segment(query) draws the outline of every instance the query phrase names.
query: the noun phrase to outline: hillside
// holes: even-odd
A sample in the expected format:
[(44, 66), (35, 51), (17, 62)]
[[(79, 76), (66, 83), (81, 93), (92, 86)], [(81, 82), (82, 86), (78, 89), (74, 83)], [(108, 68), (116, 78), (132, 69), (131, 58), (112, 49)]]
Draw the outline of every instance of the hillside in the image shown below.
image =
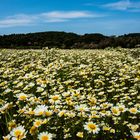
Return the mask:
[(123, 48), (130, 48), (139, 47), (140, 41), (140, 33), (132, 33), (119, 36), (106, 36), (98, 33), (79, 35), (74, 33), (58, 32), (50, 31), (52, 32), (40, 32), (36, 33), (20, 34), (16, 34), (6, 35), (0, 36), (0, 48), (19, 49), (42, 49), (43, 47), (56, 48), (69, 49), (73, 48), (88, 49), (95, 49), (97, 48), (102, 49), (108, 47), (116, 47), (120, 46)]

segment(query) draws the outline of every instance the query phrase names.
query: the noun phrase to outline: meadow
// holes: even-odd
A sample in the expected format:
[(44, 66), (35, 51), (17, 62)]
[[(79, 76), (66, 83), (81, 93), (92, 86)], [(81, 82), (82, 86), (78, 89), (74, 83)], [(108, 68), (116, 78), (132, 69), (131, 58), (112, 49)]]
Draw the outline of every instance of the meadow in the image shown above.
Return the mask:
[(47, 140), (81, 140), (136, 140), (140, 139), (140, 58), (139, 56), (140, 48), (134, 49), (122, 49), (118, 48), (114, 49), (94, 50), (70, 50), (48, 49), (47, 48), (42, 50), (8, 50), (4, 49), (0, 50), (0, 140)]

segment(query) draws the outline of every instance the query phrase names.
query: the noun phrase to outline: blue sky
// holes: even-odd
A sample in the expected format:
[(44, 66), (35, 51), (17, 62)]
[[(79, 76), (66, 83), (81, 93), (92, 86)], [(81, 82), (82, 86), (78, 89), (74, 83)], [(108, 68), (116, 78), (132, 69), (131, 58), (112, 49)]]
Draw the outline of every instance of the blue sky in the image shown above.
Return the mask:
[(140, 32), (140, 0), (83, 0), (0, 0), (0, 35), (6, 34), (19, 33), (39, 32), (46, 31), (59, 31), (74, 32), (79, 34), (92, 33), (101, 33), (107, 35), (115, 35), (126, 34), (132, 32)]

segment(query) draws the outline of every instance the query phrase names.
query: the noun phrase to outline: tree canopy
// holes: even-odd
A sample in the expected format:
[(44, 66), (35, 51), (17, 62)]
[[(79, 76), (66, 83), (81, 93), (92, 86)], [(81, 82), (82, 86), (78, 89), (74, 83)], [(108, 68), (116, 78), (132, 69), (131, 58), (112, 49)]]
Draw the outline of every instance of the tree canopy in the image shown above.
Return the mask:
[(6, 35), (0, 36), (0, 48), (19, 49), (41, 49), (45, 47), (52, 48), (58, 48), (65, 49), (78, 48), (85, 49), (83, 48), (90, 49), (98, 48), (100, 49), (108, 47), (117, 47), (119, 46), (125, 48), (130, 48), (139, 47), (140, 45), (140, 33), (132, 33), (119, 36), (106, 36), (99, 33), (95, 33), (89, 34), (80, 35), (73, 33), (59, 32), (53, 31), (49, 31), (51, 32), (42, 32), (34, 33), (20, 34), (16, 34)]

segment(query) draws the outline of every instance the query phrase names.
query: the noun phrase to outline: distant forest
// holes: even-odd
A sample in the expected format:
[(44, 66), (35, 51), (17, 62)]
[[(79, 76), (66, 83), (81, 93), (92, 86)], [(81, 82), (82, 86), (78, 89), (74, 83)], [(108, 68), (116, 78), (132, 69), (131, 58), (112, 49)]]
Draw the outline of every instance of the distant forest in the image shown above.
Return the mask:
[(74, 33), (58, 32), (54, 32), (50, 31), (52, 32), (42, 32), (36, 33), (20, 34), (16, 34), (6, 35), (0, 36), (0, 48), (17, 49), (41, 49), (45, 47), (51, 48), (70, 49), (103, 49), (107, 47), (114, 47), (131, 48), (140, 47), (140, 33), (132, 33), (119, 36), (106, 36), (98, 33), (90, 34), (79, 35)]

